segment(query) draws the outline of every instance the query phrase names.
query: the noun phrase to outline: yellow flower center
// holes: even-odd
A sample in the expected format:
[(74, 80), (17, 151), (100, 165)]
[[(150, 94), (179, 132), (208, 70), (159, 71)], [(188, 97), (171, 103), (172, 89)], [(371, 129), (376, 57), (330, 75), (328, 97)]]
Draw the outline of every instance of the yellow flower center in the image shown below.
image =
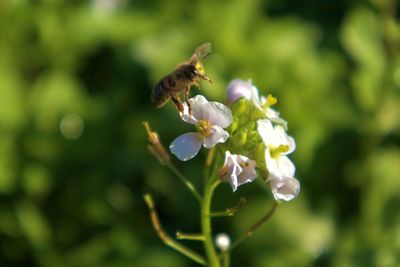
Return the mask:
[(289, 151), (289, 146), (287, 145), (279, 145), (279, 146), (275, 148), (271, 148), (270, 151), (271, 157), (274, 158), (278, 158), (280, 155), (281, 154), (286, 152)]
[(266, 109), (274, 105), (278, 102), (278, 99), (270, 94), (269, 94), (266, 99), (266, 102), (262, 104), (263, 108), (265, 108)]
[(242, 162), (239, 164), (241, 168), (245, 168), (249, 167), (249, 163), (247, 162)]
[(229, 167), (226, 165), (224, 165), (224, 166), (218, 169), (217, 172), (217, 176), (220, 178), (224, 177), (229, 171)]
[(199, 120), (198, 123), (197, 128), (200, 134), (206, 137), (207, 136), (210, 134), (211, 126), (210, 122), (205, 120)]
[(278, 102), (277, 98), (273, 96), (270, 94), (267, 96), (267, 103), (270, 107), (271, 106), (277, 103)]

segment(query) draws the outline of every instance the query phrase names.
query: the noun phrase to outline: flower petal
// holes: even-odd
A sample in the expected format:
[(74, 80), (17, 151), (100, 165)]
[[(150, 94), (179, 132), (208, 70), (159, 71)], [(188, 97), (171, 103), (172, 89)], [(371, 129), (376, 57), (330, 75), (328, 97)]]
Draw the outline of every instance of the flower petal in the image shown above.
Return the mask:
[(204, 138), (203, 145), (203, 146), (207, 148), (211, 148), (215, 146), (218, 143), (225, 143), (229, 136), (228, 132), (221, 128), (220, 126), (214, 125), (212, 127), (208, 136)]
[(270, 183), (271, 189), (275, 199), (278, 200), (290, 201), (298, 195), (300, 191), (300, 184), (298, 180), (296, 178), (292, 177), (288, 177), (280, 178), (273, 175), (270, 175), (267, 181)]
[(225, 151), (225, 161), (223, 167), (219, 170), (219, 174), (218, 175), (222, 181), (230, 183), (230, 184), (234, 193), (238, 186), (238, 181), (237, 176), (242, 172), (242, 168), (238, 165), (236, 159), (236, 155), (232, 155), (229, 151)]
[(287, 156), (282, 155), (277, 158), (272, 158), (269, 151), (268, 147), (265, 151), (265, 158), (266, 166), (269, 172), (279, 177), (288, 176), (294, 176), (295, 172), (295, 166), (290, 160)]
[[(237, 159), (237, 160), (240, 166), (242, 166), (242, 171), (238, 177), (238, 186), (249, 182), (253, 182), (256, 179), (257, 175), (255, 168), (256, 166), (256, 161), (250, 159), (244, 156), (238, 154)], [(246, 164), (241, 164), (244, 163)]]
[(259, 94), (257, 89), (251, 82), (251, 80), (246, 81), (238, 79), (234, 79), (228, 86), (228, 102), (229, 106), (231, 104), (238, 99), (242, 97), (251, 100), (257, 108), (262, 109), (260, 101)]
[(270, 142), (270, 138), (274, 135), (274, 128), (270, 120), (266, 119), (262, 119), (264, 120), (259, 120), (257, 121), (258, 127), (258, 132), (262, 139), (265, 145), (266, 143), (267, 147)]
[(278, 112), (272, 108), (267, 108), (265, 112), (267, 118), (272, 122), (276, 124), (281, 125), (287, 130), (288, 128), (288, 124), (284, 119), (280, 118), (280, 116), (279, 112)]
[(281, 154), (286, 155), (291, 153), (295, 150), (296, 146), (294, 139), (290, 136), (288, 136), (285, 130), (284, 126), (278, 125), (274, 127), (272, 123), (269, 119), (257, 120), (258, 127), (258, 131), (265, 145), (269, 147), (275, 148), (281, 146), (279, 145), (284, 145), (288, 146), (289, 150)]
[(232, 190), (234, 193), (237, 189), (238, 185), (238, 177), (237, 175), (242, 172), (242, 170), (240, 166), (235, 163), (233, 166), (233, 168), (230, 176), (228, 181), (230, 184), (232, 188)]
[(242, 97), (246, 98), (247, 99), (252, 99), (252, 92), (251, 88), (252, 86), (251, 82), (242, 80), (240, 79), (233, 79), (229, 84), (227, 90), (228, 98), (228, 102), (231, 103)]
[(202, 106), (202, 113), (200, 117), (195, 118), (200, 119), (208, 121), (213, 125), (217, 125), (223, 127), (221, 128), (225, 128), (227, 127), (231, 124), (232, 120), (232, 114), (230, 109), (224, 105), (220, 103), (216, 102), (208, 102)]
[(181, 115), (182, 120), (186, 122), (191, 124), (196, 125), (198, 124), (198, 120), (192, 116), (189, 115), (188, 111), (185, 111), (188, 109), (187, 106), (184, 106), (184, 111)]
[(289, 150), (287, 152), (283, 153), (283, 155), (287, 155), (295, 151), (296, 147), (296, 144), (294, 138), (290, 136), (288, 136), (288, 138), (289, 144), (288, 142)]
[(183, 103), (184, 111), (182, 115), (182, 118), (185, 122), (193, 124), (197, 124), (198, 119), (201, 119), (203, 116), (203, 109), (204, 109), (203, 105), (209, 102), (207, 100), (204, 96), (200, 95), (196, 95), (188, 100), (190, 104), (191, 108), (192, 116), (190, 116), (188, 106), (186, 102)]
[(171, 143), (170, 148), (171, 152), (179, 159), (183, 161), (186, 161), (192, 159), (199, 151), (201, 147), (202, 141), (202, 136), (198, 133), (188, 133), (181, 135), (178, 137)]
[(287, 145), (289, 148), (290, 149), (286, 152), (282, 154), (286, 155), (292, 153), (295, 149), (295, 142), (293, 138), (287, 135), (287, 134), (283, 126), (279, 125), (278, 125), (274, 127), (274, 134), (270, 137), (270, 141), (269, 139), (271, 145), (277, 147), (281, 145)]

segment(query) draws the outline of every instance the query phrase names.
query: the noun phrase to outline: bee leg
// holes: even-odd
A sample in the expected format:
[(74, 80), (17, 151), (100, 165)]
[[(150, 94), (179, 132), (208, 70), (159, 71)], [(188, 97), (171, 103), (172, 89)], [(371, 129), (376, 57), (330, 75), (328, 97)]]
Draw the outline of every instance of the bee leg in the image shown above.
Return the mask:
[(175, 95), (171, 94), (171, 96), (170, 94), (171, 98), (179, 112), (180, 112), (182, 115), (184, 110), (183, 106), (180, 101)]
[(186, 88), (184, 92), (185, 101), (188, 107), (189, 115), (192, 116), (192, 112), (190, 102), (188, 100), (189, 95), (190, 91), (190, 86)]

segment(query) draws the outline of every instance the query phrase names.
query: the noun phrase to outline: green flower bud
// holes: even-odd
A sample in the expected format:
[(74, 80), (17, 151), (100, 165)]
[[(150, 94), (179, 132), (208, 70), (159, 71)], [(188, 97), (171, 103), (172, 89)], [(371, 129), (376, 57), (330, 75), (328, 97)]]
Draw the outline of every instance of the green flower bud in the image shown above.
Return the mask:
[(254, 107), (250, 110), (250, 120), (255, 121), (259, 120), (257, 119), (262, 119), (266, 117), (265, 112), (257, 107), (256, 106), (252, 106)]
[(240, 98), (233, 103), (231, 107), (232, 114), (235, 116), (240, 117), (243, 115), (248, 115), (249, 110), (252, 105), (251, 101), (244, 98)]
[(225, 129), (231, 134), (235, 132), (237, 130), (239, 122), (239, 118), (237, 117), (233, 117), (232, 122), (228, 128)]
[(247, 137), (248, 133), (247, 129), (246, 129), (239, 131), (232, 136), (231, 141), (232, 145), (237, 148), (239, 148), (245, 145), (247, 141)]
[(239, 118), (238, 127), (242, 129), (245, 128), (247, 128), (247, 126), (246, 126), (249, 121), (248, 118), (248, 114), (242, 114), (241, 118), (240, 116)]
[(256, 122), (254, 121), (250, 121), (246, 124), (246, 128), (250, 130), (254, 130), (256, 125)]
[(252, 142), (257, 143), (261, 142), (261, 140), (259, 134), (257, 130), (250, 130), (248, 134), (249, 135), (248, 140), (249, 138)]

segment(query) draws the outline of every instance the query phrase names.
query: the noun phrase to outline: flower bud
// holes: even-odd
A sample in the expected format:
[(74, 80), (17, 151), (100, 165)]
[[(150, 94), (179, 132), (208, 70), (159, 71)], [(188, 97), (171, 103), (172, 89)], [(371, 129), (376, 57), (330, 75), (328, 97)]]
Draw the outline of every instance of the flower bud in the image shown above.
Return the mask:
[(247, 128), (236, 133), (232, 136), (232, 140), (231, 141), (233, 146), (239, 148), (246, 144), (247, 140)]
[(145, 128), (150, 142), (151, 143), (148, 147), (149, 151), (159, 160), (161, 164), (164, 164), (170, 160), (170, 158), (164, 147), (161, 143), (160, 141), (157, 133), (152, 131), (148, 123), (149, 122), (143, 122)]
[(238, 127), (239, 121), (239, 119), (237, 117), (233, 117), (232, 122), (228, 128), (225, 129), (230, 133), (232, 133), (236, 131)]
[(248, 115), (249, 108), (251, 107), (251, 101), (248, 100), (244, 98), (240, 98), (232, 104), (231, 109), (233, 115), (239, 117), (243, 115)]
[(252, 85), (250, 81), (246, 81), (238, 79), (235, 79), (230, 82), (227, 89), (228, 105), (232, 104), (234, 102), (240, 98), (251, 99), (252, 99), (254, 93), (257, 89)]
[(247, 141), (245, 145), (244, 144), (244, 149), (249, 150), (255, 149), (254, 148), (254, 146), (258, 144), (260, 141), (259, 136), (258, 138), (258, 133), (254, 130), (248, 130), (247, 133)]
[(295, 198), (299, 194), (300, 190), (300, 184), (298, 180), (296, 178), (283, 176), (284, 177), (278, 177), (273, 174), (270, 174), (267, 181), (270, 184), (273, 195), (276, 200), (280, 200), (289, 201)]
[(257, 121), (258, 119), (262, 119), (266, 117), (265, 111), (264, 111), (257, 107), (255, 105), (252, 110), (251, 108), (250, 115), (250, 119), (254, 121)]
[(231, 242), (231, 241), (228, 235), (224, 233), (218, 233), (220, 234), (216, 235), (215, 240), (216, 246), (222, 251), (227, 251), (229, 249)]
[(250, 130), (251, 130), (255, 129), (256, 125), (256, 122), (254, 121), (250, 121), (246, 124), (246, 128)]

